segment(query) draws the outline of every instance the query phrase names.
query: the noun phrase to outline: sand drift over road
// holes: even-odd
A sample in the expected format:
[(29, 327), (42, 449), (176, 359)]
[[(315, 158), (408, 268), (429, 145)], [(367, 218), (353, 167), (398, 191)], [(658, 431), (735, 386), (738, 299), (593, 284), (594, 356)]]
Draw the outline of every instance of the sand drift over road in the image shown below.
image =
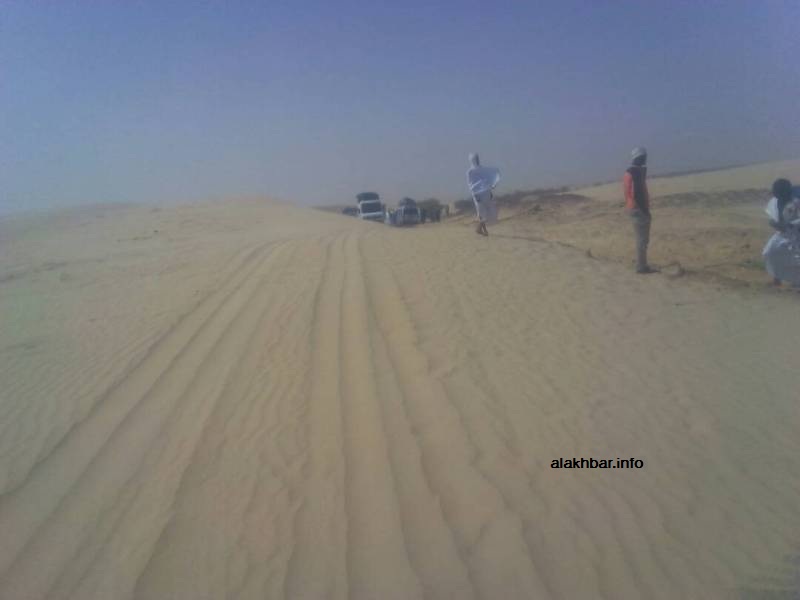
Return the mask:
[[(42, 217), (16, 217), (0, 224), (0, 599), (425, 598), (719, 598), (766, 591), (797, 592), (800, 575), (800, 414), (797, 402), (797, 299), (662, 277), (639, 278), (623, 265), (593, 260), (579, 250), (511, 235), (510, 225), (499, 224), (486, 239), (462, 225), (435, 224), (404, 230), (275, 203), (251, 202), (159, 208), (94, 208)], [(551, 461), (575, 457), (641, 459), (642, 468), (551, 469)]]

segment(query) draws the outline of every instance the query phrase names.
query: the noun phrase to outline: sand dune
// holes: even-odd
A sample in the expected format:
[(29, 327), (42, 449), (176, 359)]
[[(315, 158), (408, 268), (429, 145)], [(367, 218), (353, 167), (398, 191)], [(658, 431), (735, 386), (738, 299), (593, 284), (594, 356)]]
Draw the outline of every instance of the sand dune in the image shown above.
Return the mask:
[[(682, 176), (651, 178), (649, 183), (654, 216), (650, 257), (656, 265), (672, 271), (681, 271), (695, 279), (761, 288), (771, 280), (765, 273), (761, 251), (771, 233), (764, 214), (772, 181), (781, 176), (800, 182), (800, 160), (761, 164)], [(506, 231), (520, 238), (552, 241), (589, 252), (596, 258), (632, 265), (633, 256), (630, 225), (624, 217), (620, 183), (616, 182), (557, 194), (517, 192), (500, 197), (502, 217)], [(471, 220), (471, 214), (461, 218)]]
[[(484, 240), (460, 225), (437, 224), (403, 230), (265, 201), (163, 208), (97, 208), (0, 221), (0, 599), (216, 598), (726, 598), (800, 594), (800, 416), (796, 380), (797, 298), (723, 289), (692, 280), (636, 277), (625, 265), (589, 259), (582, 251), (517, 235), (514, 222), (503, 222)], [(637, 458), (642, 469), (551, 469), (558, 457)]]

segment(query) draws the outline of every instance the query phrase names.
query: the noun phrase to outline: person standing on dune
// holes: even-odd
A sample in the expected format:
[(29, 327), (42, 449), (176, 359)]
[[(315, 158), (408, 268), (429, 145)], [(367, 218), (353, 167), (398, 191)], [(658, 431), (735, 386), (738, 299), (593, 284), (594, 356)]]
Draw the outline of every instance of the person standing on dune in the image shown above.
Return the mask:
[(468, 156), (471, 167), (467, 173), (468, 184), (475, 205), (478, 222), (476, 233), (488, 236), (487, 224), (493, 224), (497, 222), (497, 205), (493, 197), (492, 191), (500, 180), (500, 171), (496, 168), (481, 166), (478, 154), (473, 153)]
[(649, 201), (649, 194), (646, 181), (647, 167), (647, 150), (642, 147), (637, 147), (631, 152), (632, 164), (626, 171), (623, 178), (623, 185), (626, 209), (632, 221), (636, 240), (636, 273), (645, 274), (656, 272), (648, 265), (647, 254), (650, 234), (651, 220)]

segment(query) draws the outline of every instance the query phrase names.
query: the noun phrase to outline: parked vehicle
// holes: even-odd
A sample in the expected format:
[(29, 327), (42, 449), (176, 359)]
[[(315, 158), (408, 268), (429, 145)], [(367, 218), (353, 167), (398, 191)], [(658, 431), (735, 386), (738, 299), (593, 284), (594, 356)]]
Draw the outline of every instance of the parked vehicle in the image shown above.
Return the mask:
[(365, 220), (384, 221), (384, 207), (378, 194), (374, 192), (362, 192), (356, 196), (358, 204), (358, 218)]
[(415, 225), (421, 223), (421, 216), (419, 208), (414, 200), (410, 198), (403, 198), (399, 203), (397, 208), (394, 212), (394, 218), (395, 224), (399, 226), (408, 225)]
[(347, 206), (349, 207), (345, 207), (342, 211), (343, 214), (349, 216), (354, 216), (354, 217), (359, 215), (359, 212), (357, 207), (353, 207)]

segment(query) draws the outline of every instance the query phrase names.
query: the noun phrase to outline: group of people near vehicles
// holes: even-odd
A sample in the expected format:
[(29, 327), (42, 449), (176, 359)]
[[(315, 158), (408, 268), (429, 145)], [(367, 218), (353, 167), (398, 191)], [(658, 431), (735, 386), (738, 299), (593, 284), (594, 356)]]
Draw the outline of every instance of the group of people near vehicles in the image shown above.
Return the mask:
[[(778, 286), (785, 282), (800, 288), (800, 187), (793, 187), (788, 179), (778, 179), (773, 183), (772, 190), (773, 195), (766, 208), (770, 225), (775, 231), (762, 251), (767, 272), (772, 276), (774, 285)], [(650, 200), (647, 184), (647, 150), (638, 146), (631, 153), (631, 163), (623, 175), (623, 191), (626, 212), (632, 223), (635, 241), (636, 272), (640, 274), (654, 273), (658, 270), (650, 266), (647, 258), (652, 218), (650, 208)], [(467, 183), (473, 198), (477, 220), (476, 233), (488, 237), (487, 225), (496, 224), (498, 213), (493, 191), (500, 180), (500, 171), (495, 168), (482, 166), (478, 155), (472, 152), (469, 156), (470, 168), (467, 173)]]

